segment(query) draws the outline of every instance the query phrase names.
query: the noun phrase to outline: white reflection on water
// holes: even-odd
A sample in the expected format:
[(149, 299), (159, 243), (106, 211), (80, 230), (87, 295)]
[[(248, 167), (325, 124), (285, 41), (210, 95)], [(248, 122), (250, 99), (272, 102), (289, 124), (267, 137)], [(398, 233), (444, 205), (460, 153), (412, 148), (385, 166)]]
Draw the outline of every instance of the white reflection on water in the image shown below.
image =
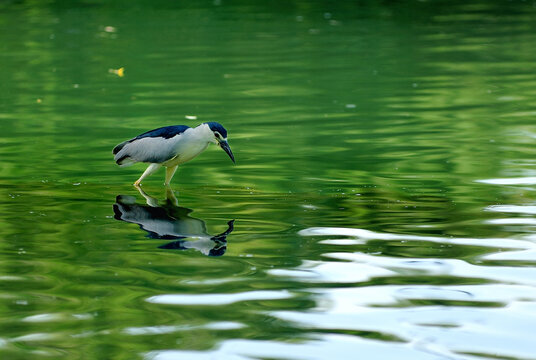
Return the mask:
[(292, 297), (291, 293), (285, 290), (279, 291), (254, 291), (230, 294), (166, 294), (149, 297), (146, 301), (150, 303), (177, 305), (226, 305), (242, 301), (261, 300), (267, 300), (286, 299)]
[[(384, 240), (407, 241), (426, 241), (430, 242), (463, 245), (472, 245), (488, 247), (524, 249), (531, 248), (536, 248), (536, 244), (528, 241), (512, 239), (498, 238), (472, 238), (450, 237), (426, 236), (399, 234), (383, 233), (363, 229), (351, 228), (319, 227), (313, 227), (298, 231), (301, 236), (346, 236), (364, 240)], [(324, 240), (324, 244), (340, 244), (340, 239), (330, 240)], [(362, 244), (362, 241), (355, 241), (352, 243), (351, 240), (345, 239), (344, 244)]]
[(297, 269), (290, 270), (280, 269), (268, 270), (268, 273), (275, 276), (282, 276), (296, 278), (303, 282), (321, 282), (344, 283), (351, 283), (365, 281), (375, 277), (396, 275), (396, 273), (390, 270), (376, 266), (362, 263), (346, 263), (340, 267), (341, 263), (316, 261), (304, 261), (302, 265)]
[(214, 322), (199, 326), (187, 325), (168, 325), (156, 326), (134, 327), (130, 327), (123, 330), (123, 332), (129, 335), (156, 335), (167, 334), (179, 331), (189, 331), (201, 329), (212, 330), (231, 330), (240, 329), (246, 326), (245, 325), (237, 322), (225, 322)]
[(536, 225), (536, 219), (530, 218), (504, 218), (502, 219), (490, 219), (483, 222), (487, 224), (498, 225)]
[(536, 177), (518, 177), (514, 178), (507, 178), (487, 179), (477, 180), (476, 182), (488, 184), (499, 185), (535, 185), (536, 183)]
[[(455, 259), (436, 259), (402, 258), (396, 258), (384, 256), (373, 256), (362, 253), (329, 253), (324, 255), (336, 259), (345, 260), (353, 262), (363, 263), (380, 268), (393, 270), (400, 275), (446, 275), (464, 278), (473, 278), (486, 279), (494, 281), (503, 281), (511, 283), (532, 284), (536, 285), (536, 267), (491, 266), (475, 265), (469, 263), (463, 260)], [(342, 263), (338, 262), (339, 266), (345, 267), (348, 263)]]
[(516, 251), (500, 252), (488, 254), (481, 256), (481, 259), (488, 260), (516, 261), (525, 261), (536, 262), (536, 249), (532, 249), (530, 250)]
[(536, 206), (534, 205), (493, 205), (485, 208), (485, 210), (495, 212), (516, 213), (533, 215), (536, 214)]

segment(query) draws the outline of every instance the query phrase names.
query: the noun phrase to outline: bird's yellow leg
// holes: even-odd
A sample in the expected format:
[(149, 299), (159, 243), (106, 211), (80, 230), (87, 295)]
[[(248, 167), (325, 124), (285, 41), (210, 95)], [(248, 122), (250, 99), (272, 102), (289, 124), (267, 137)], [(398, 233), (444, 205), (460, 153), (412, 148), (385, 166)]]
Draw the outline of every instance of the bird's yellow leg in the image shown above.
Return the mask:
[(167, 167), (166, 170), (166, 174), (165, 181), (164, 185), (169, 185), (171, 180), (175, 173), (178, 167), (178, 165), (174, 165), (176, 166)]
[(162, 166), (159, 164), (153, 163), (149, 165), (145, 171), (141, 176), (134, 184), (134, 186), (140, 186), (143, 179), (150, 175), (159, 169)]

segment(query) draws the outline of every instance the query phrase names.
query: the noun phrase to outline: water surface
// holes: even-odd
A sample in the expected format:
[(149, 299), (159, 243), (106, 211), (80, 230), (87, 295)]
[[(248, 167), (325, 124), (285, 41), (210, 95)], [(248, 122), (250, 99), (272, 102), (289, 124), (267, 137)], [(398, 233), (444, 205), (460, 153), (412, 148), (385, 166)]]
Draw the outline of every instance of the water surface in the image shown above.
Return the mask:
[[(368, 359), (535, 359), (536, 308), (535, 161), (535, 8), (531, 1), (492, 2), (419, 2), (404, 4), (365, 2), (246, 2), (225, 0), (188, 5), (163, 1), (109, 2), (4, 1), (0, 5), (0, 351), (8, 359), (351, 359), (357, 356)], [(194, 126), (203, 121), (219, 121), (227, 128), (237, 165), (215, 146), (179, 169), (169, 190), (163, 186), (164, 171), (147, 178), (140, 193), (132, 185), (144, 167), (118, 168), (110, 150), (120, 142), (152, 128), (174, 124)]]

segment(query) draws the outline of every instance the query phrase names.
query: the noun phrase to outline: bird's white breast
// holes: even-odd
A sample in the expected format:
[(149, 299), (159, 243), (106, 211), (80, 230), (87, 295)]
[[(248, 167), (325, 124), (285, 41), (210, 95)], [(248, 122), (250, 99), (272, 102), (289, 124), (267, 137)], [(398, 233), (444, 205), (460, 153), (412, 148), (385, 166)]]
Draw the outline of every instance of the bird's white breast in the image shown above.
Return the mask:
[(198, 130), (198, 128), (189, 128), (184, 132), (170, 139), (171, 145), (175, 154), (173, 158), (164, 163), (165, 166), (172, 166), (184, 163), (194, 158), (207, 148), (209, 143), (204, 132)]

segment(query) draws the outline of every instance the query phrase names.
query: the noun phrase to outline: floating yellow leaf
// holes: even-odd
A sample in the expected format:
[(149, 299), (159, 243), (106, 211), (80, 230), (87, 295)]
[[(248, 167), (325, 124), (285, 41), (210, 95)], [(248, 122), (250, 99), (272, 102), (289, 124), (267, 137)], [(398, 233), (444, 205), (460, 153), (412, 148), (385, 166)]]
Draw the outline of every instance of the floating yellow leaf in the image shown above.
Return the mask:
[(118, 75), (119, 77), (123, 77), (124, 75), (124, 67), (122, 67), (118, 69), (109, 69), (109, 73), (112, 73)]

